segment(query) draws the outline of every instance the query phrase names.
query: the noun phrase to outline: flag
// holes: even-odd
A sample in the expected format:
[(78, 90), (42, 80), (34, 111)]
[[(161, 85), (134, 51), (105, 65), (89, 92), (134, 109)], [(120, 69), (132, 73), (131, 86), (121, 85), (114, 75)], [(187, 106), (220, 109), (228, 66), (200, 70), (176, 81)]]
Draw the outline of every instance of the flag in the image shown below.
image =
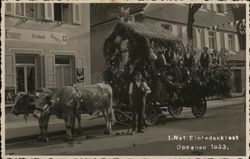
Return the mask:
[(236, 28), (237, 28), (238, 37), (240, 48), (241, 50), (245, 50), (246, 48), (246, 24), (243, 23), (243, 21), (241, 21), (237, 24)]
[(245, 21), (246, 17), (246, 5), (244, 4), (239, 4), (239, 5), (232, 9), (232, 13), (235, 21), (239, 21), (237, 25), (236, 26), (238, 37), (239, 42), (240, 50), (245, 50), (246, 48), (246, 25), (244, 21)]
[(188, 18), (187, 33), (188, 39), (193, 39), (193, 24), (195, 20), (194, 19), (194, 15), (199, 9), (202, 5), (203, 4), (189, 4)]

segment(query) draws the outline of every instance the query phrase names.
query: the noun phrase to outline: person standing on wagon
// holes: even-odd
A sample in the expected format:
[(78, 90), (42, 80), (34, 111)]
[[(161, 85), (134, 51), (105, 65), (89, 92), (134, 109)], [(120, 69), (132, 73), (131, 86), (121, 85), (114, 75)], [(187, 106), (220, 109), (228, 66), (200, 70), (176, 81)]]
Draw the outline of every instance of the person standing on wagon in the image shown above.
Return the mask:
[(140, 72), (136, 72), (134, 78), (133, 82), (130, 83), (129, 88), (129, 95), (130, 105), (132, 106), (133, 122), (132, 130), (132, 134), (133, 136), (136, 132), (140, 133), (144, 133), (143, 128), (144, 124), (145, 110), (146, 98), (147, 94), (151, 93), (151, 91), (149, 87), (147, 85), (145, 80), (143, 78), (142, 80), (142, 75)]
[(208, 52), (208, 48), (206, 47), (203, 48), (204, 52), (201, 54), (200, 59), (200, 64), (202, 68), (207, 69), (211, 64), (211, 57)]

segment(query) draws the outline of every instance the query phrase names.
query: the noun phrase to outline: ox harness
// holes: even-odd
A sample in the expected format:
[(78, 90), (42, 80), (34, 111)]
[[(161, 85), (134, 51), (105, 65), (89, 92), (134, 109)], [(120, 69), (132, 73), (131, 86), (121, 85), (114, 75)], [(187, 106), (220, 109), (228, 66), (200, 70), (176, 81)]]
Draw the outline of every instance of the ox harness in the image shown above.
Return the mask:
[(48, 115), (50, 112), (51, 107), (47, 104), (42, 108), (37, 108), (36, 106), (35, 110), (37, 110), (41, 112), (43, 116), (44, 115)]

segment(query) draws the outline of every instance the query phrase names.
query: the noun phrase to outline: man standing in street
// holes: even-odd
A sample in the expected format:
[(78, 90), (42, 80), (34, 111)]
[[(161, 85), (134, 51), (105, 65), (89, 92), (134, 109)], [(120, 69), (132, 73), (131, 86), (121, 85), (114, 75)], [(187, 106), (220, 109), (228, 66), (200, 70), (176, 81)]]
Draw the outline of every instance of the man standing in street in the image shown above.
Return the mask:
[(140, 133), (144, 133), (143, 129), (144, 125), (145, 110), (146, 98), (147, 94), (152, 92), (151, 91), (150, 88), (149, 88), (144, 80), (143, 78), (142, 80), (142, 75), (140, 72), (136, 72), (134, 78), (133, 82), (130, 83), (129, 90), (129, 95), (130, 105), (132, 106), (133, 120), (132, 134), (133, 136), (136, 132)]

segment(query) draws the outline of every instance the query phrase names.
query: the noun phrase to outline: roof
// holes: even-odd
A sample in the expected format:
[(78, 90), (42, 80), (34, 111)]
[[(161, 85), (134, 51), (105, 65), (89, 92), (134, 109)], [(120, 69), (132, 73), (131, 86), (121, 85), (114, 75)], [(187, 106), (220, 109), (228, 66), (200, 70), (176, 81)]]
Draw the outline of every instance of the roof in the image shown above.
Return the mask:
[(120, 12), (120, 8), (122, 7), (126, 8), (130, 8), (130, 13), (136, 13), (141, 11), (148, 5), (145, 3), (91, 3), (90, 6), (90, 22), (91, 26), (101, 23), (116, 19)]
[(142, 36), (145, 37), (149, 38), (153, 38), (167, 40), (180, 40), (180, 38), (176, 37), (173, 33), (168, 31), (162, 27), (161, 26), (149, 23), (145, 23), (134, 22), (130, 23), (119, 23), (115, 26), (115, 30), (118, 29), (129, 31)]
[[(181, 23), (183, 24), (187, 24), (188, 18), (188, 6), (177, 4), (152, 4), (154, 5), (149, 5), (146, 10), (145, 8), (144, 15), (146, 17), (153, 18), (157, 19), (164, 20), (171, 22)], [(209, 27), (216, 25), (223, 24), (234, 21), (234, 17), (232, 13), (233, 12), (226, 12), (229, 13), (225, 16), (226, 15), (220, 15), (215, 12), (211, 11), (205, 11), (197, 10), (199, 11), (195, 14), (194, 19), (195, 19), (194, 26)], [(220, 27), (220, 29), (224, 30), (235, 31), (235, 28), (230, 27), (230, 25), (225, 25), (224, 29)]]

